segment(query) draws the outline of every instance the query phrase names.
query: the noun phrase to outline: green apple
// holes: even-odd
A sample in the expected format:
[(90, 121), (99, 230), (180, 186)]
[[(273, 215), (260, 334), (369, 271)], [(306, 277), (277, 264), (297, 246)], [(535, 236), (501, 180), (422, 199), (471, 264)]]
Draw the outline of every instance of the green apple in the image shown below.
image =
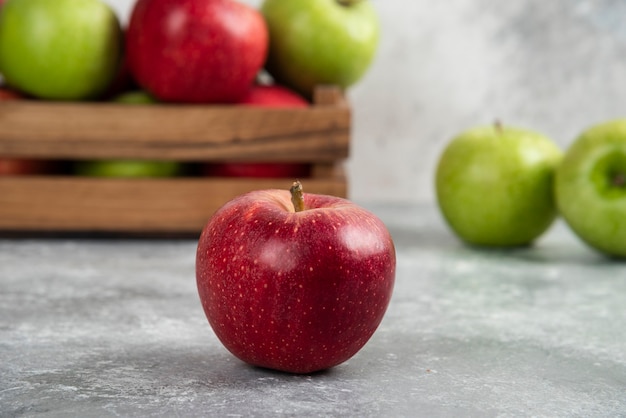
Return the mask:
[(0, 11), (0, 71), (8, 85), (38, 98), (56, 100), (76, 100), (93, 98), (104, 92), (116, 75), (121, 56), (122, 34), (119, 21), (111, 7), (99, 0), (6, 0)]
[[(141, 160), (136, 160), (116, 159), (108, 160), (97, 160), (76, 162), (75, 171), (78, 175), (94, 177), (115, 177), (128, 178), (151, 177), (172, 177), (178, 175), (182, 171), (181, 164), (175, 161)], [(112, 100), (122, 104), (134, 105), (153, 104), (158, 102), (147, 92), (140, 90), (121, 93)]]
[(265, 0), (260, 8), (269, 27), (270, 41), (267, 70), (278, 82), (294, 89), (307, 97), (311, 97), (315, 84), (335, 84), (345, 89), (357, 82), (366, 72), (374, 58), (378, 43), (380, 29), (377, 15), (369, 0)]
[(592, 247), (605, 254), (620, 257), (626, 257), (626, 119), (610, 121), (590, 127), (581, 134), (567, 150), (562, 163), (556, 172), (555, 191), (557, 206), (562, 216), (577, 236)]
[(142, 90), (134, 90), (132, 91), (124, 92), (114, 97), (112, 100), (119, 103), (130, 104), (153, 104), (158, 102), (154, 97), (147, 92)]
[(158, 161), (128, 160), (123, 159), (119, 160), (103, 160), (83, 161), (76, 163), (75, 173), (82, 176), (99, 177), (137, 178), (148, 177), (171, 177), (177, 175), (179, 171), (179, 163), (172, 161)]
[(467, 130), (452, 139), (443, 152), (436, 168), (436, 191), (438, 204), (445, 219), (453, 231), (463, 240), (471, 244), (498, 247), (520, 246), (530, 244), (550, 227), (557, 215), (553, 194), (554, 173), (562, 158), (562, 152), (550, 139), (536, 132), (513, 127), (504, 127), (499, 124), (482, 126)]

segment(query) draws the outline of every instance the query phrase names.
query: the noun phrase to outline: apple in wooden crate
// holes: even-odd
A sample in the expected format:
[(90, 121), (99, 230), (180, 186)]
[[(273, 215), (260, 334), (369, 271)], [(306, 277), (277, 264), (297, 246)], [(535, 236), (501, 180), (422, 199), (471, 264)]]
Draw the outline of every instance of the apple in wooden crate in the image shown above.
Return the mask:
[(235, 102), (244, 96), (255, 79), (266, 58), (268, 43), (267, 27), (261, 14), (252, 7), (233, 0), (138, 0), (132, 11), (126, 37), (126, 51), (129, 68), (136, 82), (143, 88), (162, 101), (198, 103)]
[(8, 0), (3, 4), (0, 16), (0, 71), (8, 85), (37, 98), (57, 100), (78, 100), (95, 98), (103, 94), (116, 75), (121, 56), (122, 34), (118, 18), (110, 6), (99, 0)]
[(211, 217), (203, 230), (197, 247), (196, 274), (199, 297), (209, 322), (220, 341), (238, 358), (252, 365), (294, 373), (309, 373), (333, 367), (349, 359), (365, 345), (380, 324), (391, 298), (395, 277), (395, 250), (391, 236), (382, 221), (370, 212), (344, 199), (332, 196), (302, 193), (301, 183), (296, 182), (290, 190), (265, 190), (249, 192), (228, 202)]
[(275, 80), (294, 89), (307, 97), (311, 97), (315, 86), (321, 84), (333, 84), (345, 89), (353, 85), (363, 77), (373, 61), (377, 49), (380, 29), (377, 15), (370, 0), (263, 0), (261, 10), (268, 24), (270, 36), (270, 45), (266, 68)]
[[(216, 162), (203, 165), (203, 174), (207, 176), (226, 177), (275, 178), (303, 179), (311, 175), (311, 165), (307, 163), (245, 162)], [(254, 106), (272, 108), (306, 108), (311, 104), (301, 96), (290, 89), (280, 85), (272, 84), (268, 85), (258, 84), (251, 87), (248, 92), (237, 104), (243, 106)]]

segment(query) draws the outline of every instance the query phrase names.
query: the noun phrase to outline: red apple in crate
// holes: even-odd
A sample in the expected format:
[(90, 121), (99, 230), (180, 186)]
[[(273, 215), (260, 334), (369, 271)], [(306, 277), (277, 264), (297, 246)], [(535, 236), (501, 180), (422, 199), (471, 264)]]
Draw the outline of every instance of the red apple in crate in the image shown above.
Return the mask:
[(395, 251), (392, 239), (383, 222), (370, 212), (342, 198), (313, 194), (304, 194), (297, 181), (291, 190), (265, 190), (249, 192), (228, 202), (212, 216), (203, 230), (197, 247), (196, 270), (197, 286), (204, 311), (216, 335), (228, 350), (238, 358), (252, 365), (294, 373), (309, 373), (329, 368), (348, 360), (364, 346), (380, 324), (391, 297), (395, 278)]
[(311, 173), (311, 167), (305, 163), (266, 163), (262, 162), (258, 163), (211, 163), (204, 165), (203, 172), (204, 176), (224, 177), (274, 178), (301, 179), (309, 177)]
[[(203, 168), (203, 174), (207, 176), (226, 177), (278, 178), (286, 178), (293, 179), (310, 177), (311, 171), (310, 163), (283, 163), (261, 162), (249, 163), (235, 162), (205, 164)], [(255, 106), (277, 108), (305, 108), (309, 106), (309, 102), (292, 90), (280, 85), (254, 85), (243, 98), (236, 104), (246, 106)]]
[(265, 85), (259, 84), (251, 87), (248, 92), (238, 103), (240, 105), (261, 106), (265, 107), (286, 108), (305, 108), (309, 106), (309, 102), (296, 92), (286, 87), (275, 84)]
[(262, 15), (252, 7), (233, 0), (138, 0), (132, 11), (126, 38), (126, 53), (131, 73), (138, 84), (162, 101), (199, 103), (204, 102), (236, 102), (245, 95), (265, 61), (268, 45), (268, 31)]
[(16, 158), (0, 158), (0, 176), (11, 175), (29, 175), (49, 173), (54, 172), (56, 168), (54, 162), (44, 160), (40, 160)]
[(0, 101), (7, 100), (18, 100), (23, 99), (26, 97), (21, 94), (20, 93), (8, 88), (4, 87), (0, 87)]

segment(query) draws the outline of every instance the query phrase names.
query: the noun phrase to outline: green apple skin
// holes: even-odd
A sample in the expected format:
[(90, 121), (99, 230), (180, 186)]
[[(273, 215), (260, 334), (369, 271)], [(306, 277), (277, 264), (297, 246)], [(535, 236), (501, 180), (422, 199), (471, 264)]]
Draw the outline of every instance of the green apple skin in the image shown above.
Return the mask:
[(590, 127), (581, 134), (566, 151), (563, 161), (556, 173), (555, 192), (558, 209), (565, 221), (578, 237), (593, 248), (607, 255), (622, 258), (626, 257), (626, 119), (610, 121)]
[(145, 104), (154, 104), (158, 102), (154, 97), (147, 92), (142, 90), (135, 90), (122, 93), (114, 97), (113, 101), (120, 103), (127, 104), (138, 104), (136, 105)]
[(7, 0), (0, 10), (0, 71), (8, 85), (37, 98), (53, 100), (78, 100), (95, 98), (105, 91), (116, 75), (121, 56), (122, 34), (119, 21), (111, 7), (99, 0)]
[(280, 83), (292, 88), (307, 97), (311, 97), (315, 85), (324, 84), (335, 84), (345, 89), (354, 84), (364, 75), (374, 59), (378, 44), (380, 29), (377, 15), (369, 0), (344, 0), (345, 5), (338, 0), (265, 0), (260, 9), (267, 22), (270, 35), (270, 44), (266, 67), (268, 72)]
[(451, 228), (461, 239), (470, 244), (492, 247), (512, 247), (530, 244), (550, 227), (557, 215), (553, 192), (554, 173), (562, 158), (562, 151), (550, 139), (536, 132), (513, 127), (504, 127), (497, 124), (490, 126), (481, 126), (470, 129), (453, 138), (442, 153), (436, 169), (436, 191), (438, 204), (443, 216)]
[(179, 163), (171, 161), (159, 161), (127, 160), (122, 159), (120, 160), (100, 160), (77, 162), (75, 170), (77, 174), (82, 176), (95, 177), (135, 178), (147, 178), (170, 177), (176, 176), (179, 172)]

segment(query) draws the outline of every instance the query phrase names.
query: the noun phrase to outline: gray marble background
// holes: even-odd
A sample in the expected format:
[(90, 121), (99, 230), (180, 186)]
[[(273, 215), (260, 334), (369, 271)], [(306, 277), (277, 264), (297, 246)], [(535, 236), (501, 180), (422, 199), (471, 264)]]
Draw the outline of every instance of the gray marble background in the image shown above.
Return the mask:
[[(347, 164), (350, 181), (350, 197), (358, 201), (415, 203), (433, 201), (433, 172), (439, 156), (448, 140), (463, 129), (498, 119), (505, 123), (538, 130), (551, 137), (565, 150), (579, 132), (592, 124), (623, 116), (626, 112), (626, 0), (518, 0), (510, 1), (486, 0), (449, 0), (438, 2), (427, 0), (371, 0), (379, 13), (383, 32), (376, 61), (364, 79), (349, 92), (354, 111), (352, 154)], [(127, 22), (134, 0), (107, 0), (118, 11), (122, 21)], [(249, 5), (258, 6), (262, 0), (245, 0)]]

